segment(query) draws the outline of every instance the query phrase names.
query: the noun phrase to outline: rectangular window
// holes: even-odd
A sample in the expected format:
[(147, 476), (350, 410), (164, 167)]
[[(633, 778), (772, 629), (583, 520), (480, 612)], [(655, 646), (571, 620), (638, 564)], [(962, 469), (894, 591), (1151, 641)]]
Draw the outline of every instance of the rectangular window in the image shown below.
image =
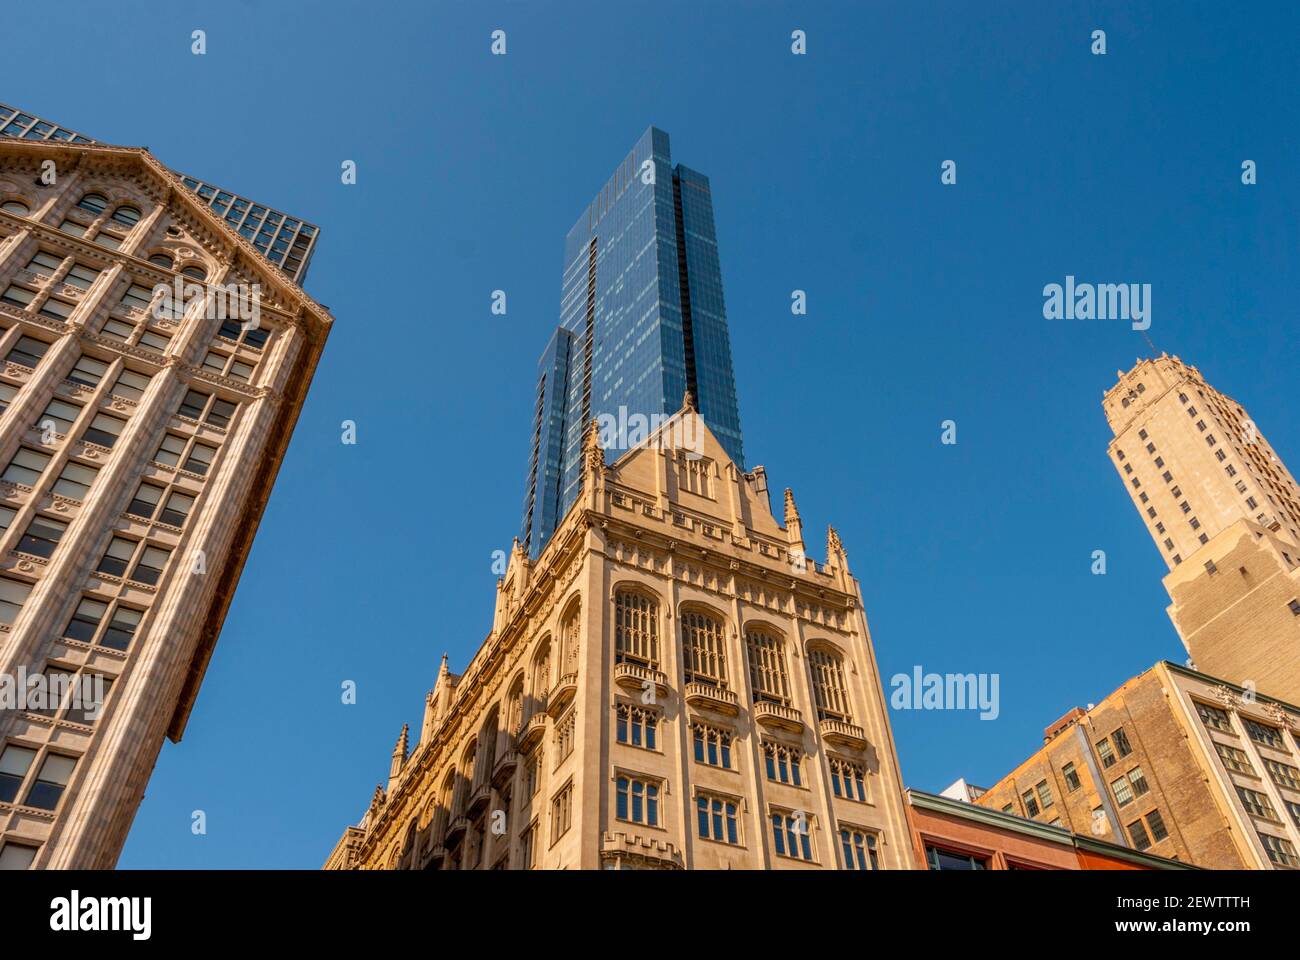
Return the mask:
[(1227, 744), (1216, 742), (1215, 747), (1222, 762), (1227, 769), (1253, 776), (1255, 773), (1247, 755), (1242, 750)]
[(770, 817), (773, 835), (774, 850), (777, 855), (808, 861), (813, 861), (811, 838), (811, 828), (810, 817), (804, 813), (794, 814), (775, 810)]
[(696, 797), (696, 804), (698, 833), (701, 838), (729, 844), (739, 844), (738, 815), (738, 803), (732, 799), (700, 794)]
[(111, 390), (112, 395), (138, 402), (142, 399), (143, 393), (151, 379), (150, 375), (128, 369), (124, 369), (119, 376)]
[(1111, 746), (1108, 739), (1104, 738), (1096, 744), (1103, 768), (1108, 768), (1116, 763), (1116, 758), (1113, 753)]
[(1300, 867), (1300, 857), (1297, 857), (1296, 849), (1289, 840), (1267, 834), (1259, 833), (1259, 837), (1271, 862), (1280, 866), (1285, 866), (1293, 868)]
[(987, 859), (961, 852), (951, 851), (931, 845), (927, 845), (926, 850), (927, 863), (930, 870), (943, 871), (975, 871), (988, 869), (988, 863)]
[(845, 868), (853, 870), (879, 870), (877, 854), (877, 841), (874, 834), (854, 828), (841, 827), (840, 832), (841, 846)]
[(656, 750), (658, 714), (645, 709), (624, 704), (616, 706), (616, 738), (619, 743), (651, 750)]
[(32, 585), (5, 577), (0, 577), (0, 624), (12, 625), (31, 591)]
[(52, 487), (52, 493), (78, 501), (84, 501), (98, 473), (98, 468), (84, 465), (74, 461), (69, 461), (65, 465), (59, 476)]
[(866, 803), (865, 776), (865, 766), (833, 757), (829, 759), (832, 787), (835, 796)]
[(35, 749), (12, 743), (8, 743), (0, 753), (0, 802), (14, 803), (19, 794), (22, 785), (37, 753)]
[(572, 823), (572, 812), (573, 786), (570, 781), (553, 799), (551, 805), (552, 828), (551, 833), (551, 842), (554, 843), (570, 830)]
[(1143, 851), (1147, 849), (1152, 845), (1142, 820), (1136, 820), (1128, 825), (1128, 831), (1135, 849), (1139, 851)]
[(153, 458), (155, 462), (175, 468), (179, 463), (187, 442), (187, 437), (170, 433), (165, 435), (158, 450)]
[(169, 550), (154, 546), (146, 546), (130, 577), (134, 581), (150, 585), (157, 585), (170, 554)]
[(164, 492), (163, 488), (147, 483), (141, 483), (135, 495), (129, 504), (126, 510), (128, 514), (146, 519), (152, 519)]
[(82, 412), (82, 407), (54, 397), (48, 404), (37, 423), (37, 427), (43, 432), (52, 432), (59, 435), (65, 435), (70, 432), (72, 425)]
[(46, 755), (35, 781), (28, 790), (24, 802), (26, 806), (46, 810), (55, 810), (76, 765), (76, 759), (62, 755), (50, 753)]
[(41, 273), (51, 277), (62, 265), (62, 258), (45, 251), (38, 251), (28, 263), (25, 269), (30, 272)]
[(1124, 730), (1120, 728), (1112, 732), (1112, 738), (1114, 745), (1119, 757), (1124, 757), (1130, 754), (1132, 750), (1130, 743)]
[(99, 412), (95, 416), (83, 435), (83, 440), (103, 447), (110, 448), (114, 446), (125, 427), (126, 422), (120, 418)]
[(116, 577), (124, 577), (138, 542), (129, 539), (118, 537), (113, 537), (97, 569), (101, 573)]
[(154, 295), (152, 289), (132, 283), (124, 294), (120, 302), (125, 306), (145, 311), (150, 307)]
[(1161, 816), (1158, 810), (1154, 810), (1145, 817), (1153, 842), (1159, 843), (1169, 835)]
[(728, 769), (732, 769), (732, 737), (730, 733), (721, 729), (697, 722), (692, 724), (692, 728), (695, 762)]
[(27, 486), (34, 486), (51, 459), (51, 455), (25, 447), (20, 447), (17, 451), (0, 478), (6, 481)]
[(1256, 721), (1249, 718), (1243, 718), (1244, 723), (1247, 733), (1251, 740), (1266, 746), (1281, 750), (1285, 748), (1280, 732), (1277, 728)]
[(1122, 807), (1132, 802), (1134, 798), (1130, 784), (1126, 777), (1121, 777), (1111, 782), (1112, 789), (1116, 799), (1118, 806)]
[(1197, 711), (1203, 722), (1207, 727), (1221, 731), (1232, 733), (1232, 728), (1230, 719), (1227, 713), (1221, 709), (1201, 702), (1196, 702)]
[(1279, 786), (1295, 790), (1300, 790), (1300, 770), (1289, 764), (1271, 759), (1265, 758), (1264, 764), (1274, 782)]
[(1081, 784), (1078, 774), (1072, 762), (1067, 762), (1062, 769), (1063, 777), (1066, 783), (1067, 791), (1071, 793), (1079, 788)]
[(0, 845), (0, 871), (11, 870), (24, 870), (29, 869), (40, 847), (7, 841)]
[(121, 651), (128, 649), (143, 615), (141, 611), (119, 606), (115, 610), (100, 641), (100, 645)]
[(1032, 818), (1037, 816), (1040, 811), (1034, 794), (1032, 790), (1027, 790), (1022, 795), (1022, 799), (1026, 812), (1026, 816)]
[(183, 526), (194, 503), (195, 497), (174, 490), (168, 498), (158, 519), (162, 522), (177, 527)]
[(1036, 785), (1036, 790), (1041, 807), (1044, 811), (1053, 806), (1054, 802), (1050, 786), (1045, 779)]
[(63, 279), (63, 282), (83, 290), (89, 289), (100, 275), (101, 271), (76, 262)]
[(769, 781), (802, 786), (801, 777), (801, 753), (797, 748), (764, 740), (763, 749), (766, 776)]
[(184, 469), (200, 475), (206, 476), (217, 453), (217, 448), (196, 441), (191, 449), (188, 457), (183, 464)]
[(6, 358), (7, 362), (11, 362), (34, 370), (49, 348), (49, 344), (29, 336), (23, 335), (19, 339)]
[(9, 285), (0, 296), (0, 300), (11, 305), (26, 309), (34, 299), (36, 295), (35, 291), (15, 285)]
[(67, 379), (79, 384), (90, 387), (96, 387), (109, 367), (107, 363), (88, 356), (82, 355), (69, 373)]
[(654, 827), (659, 825), (659, 797), (660, 787), (658, 782), (638, 777), (622, 775), (617, 778), (616, 787), (616, 818), (623, 821)]
[(41, 307), (39, 313), (45, 316), (60, 320), (65, 320), (71, 315), (75, 308), (74, 304), (51, 297), (44, 302)]
[(108, 608), (106, 603), (88, 598), (83, 598), (79, 603), (63, 633), (64, 638), (86, 643), (91, 643)]
[(1149, 787), (1143, 773), (1141, 767), (1136, 767), (1128, 773), (1128, 778), (1133, 790), (1133, 796), (1138, 797), (1143, 796), (1149, 791)]
[(68, 526), (67, 522), (38, 515), (33, 518), (26, 531), (15, 546), (18, 551), (47, 559), (52, 555)]
[(1236, 790), (1246, 810), (1254, 816), (1274, 822), (1280, 822), (1278, 817), (1272, 806), (1271, 801), (1265, 794), (1240, 786), (1236, 786)]

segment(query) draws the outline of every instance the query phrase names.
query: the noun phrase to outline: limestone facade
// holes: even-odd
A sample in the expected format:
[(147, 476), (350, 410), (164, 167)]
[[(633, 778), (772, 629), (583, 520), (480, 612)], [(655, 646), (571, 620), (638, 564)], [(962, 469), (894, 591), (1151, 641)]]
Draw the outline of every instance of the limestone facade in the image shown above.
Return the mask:
[[(416, 746), (404, 727), (393, 752), (388, 782), (377, 786), (361, 824), (347, 829), (325, 865), (333, 869), (681, 868), (904, 869), (914, 866), (899, 770), (860, 592), (834, 529), (828, 535), (826, 564), (806, 559), (799, 513), (787, 490), (783, 526), (771, 515), (764, 469), (743, 472), (732, 463), (687, 399), (687, 406), (654, 437), (608, 465), (595, 428), (588, 433), (583, 494), (535, 561), (516, 544), (498, 588), (493, 629), (462, 674), (452, 674), (444, 660), (426, 704)], [(672, 438), (692, 435), (703, 440), (687, 449)]]
[[(66, 702), (0, 712), (0, 867), (108, 868), (114, 866), (165, 736), (179, 741), (333, 319), (143, 149), (3, 139), (0, 148), (0, 510), (0, 677), (72, 675), (104, 679), (107, 692), (98, 710), (78, 711)], [(209, 307), (217, 283), (260, 289), (259, 323), (229, 322)], [(179, 279), (200, 287), (187, 312), (159, 313), (150, 298)]]

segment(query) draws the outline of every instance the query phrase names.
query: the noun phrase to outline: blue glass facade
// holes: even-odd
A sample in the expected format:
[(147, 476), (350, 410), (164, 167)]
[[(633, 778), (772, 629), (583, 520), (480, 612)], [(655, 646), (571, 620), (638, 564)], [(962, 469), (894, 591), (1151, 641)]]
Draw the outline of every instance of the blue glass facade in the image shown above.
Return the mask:
[(706, 176), (671, 161), (668, 134), (653, 127), (645, 132), (568, 234), (565, 241), (560, 326), (540, 361), (532, 449), (520, 539), (536, 557), (582, 489), (581, 446), (587, 424), (600, 415), (670, 415), (679, 409), (688, 386), (694, 394), (699, 411), (731, 457), (743, 467), (743, 450), (709, 183)]

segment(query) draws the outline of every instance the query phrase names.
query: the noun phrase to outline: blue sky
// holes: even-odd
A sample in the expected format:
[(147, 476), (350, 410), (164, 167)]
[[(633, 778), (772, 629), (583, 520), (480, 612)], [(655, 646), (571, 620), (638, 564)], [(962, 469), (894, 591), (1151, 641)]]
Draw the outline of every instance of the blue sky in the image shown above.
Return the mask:
[[(670, 132), (674, 158), (711, 177), (747, 457), (795, 492), (818, 559), (827, 521), (838, 526), (862, 586), (882, 674), (926, 670), (1001, 674), (1001, 714), (894, 712), (894, 730), (907, 784), (936, 791), (958, 776), (989, 783), (1033, 751), (1046, 724), (1161, 659), (1185, 656), (1164, 611), (1163, 564), (1107, 459), (1101, 393), (1148, 348), (1123, 321), (1044, 321), (1041, 288), (1065, 279), (1152, 284), (1152, 339), (1244, 404), (1292, 469), (1300, 459), (1300, 427), (1294, 420), (1297, 261), (1297, 9), (1290, 3), (820, 3), (814, 12), (774, 3), (243, 3), (181, 5), (124, 1), (109, 16), (101, 4), (18, 5), (8, 10), (2, 100), (109, 142), (148, 146), (168, 165), (317, 222), (323, 233), (306, 286), (338, 318), (183, 742), (165, 745), (121, 860), (121, 867), (315, 867), (366, 806), (404, 720), (416, 725), (443, 650), (462, 668), (491, 627), (493, 550), (508, 548), (519, 522), (536, 361), (558, 316), (562, 236), (648, 124)], [(791, 290), (807, 290), (808, 316), (790, 315)], [(489, 55), (489, 33), (507, 31), (507, 56)], [(942, 420), (958, 422), (958, 444), (939, 444)], [(808, 55), (789, 53), (794, 28), (808, 32)], [(343, 419), (358, 423), (358, 445), (338, 442)], [(492, 290), (508, 291), (508, 315), (490, 313)], [(207, 31), (207, 55), (190, 54), (191, 30)], [(1090, 575), (1094, 549), (1108, 552), (1108, 575)], [(957, 161), (958, 184), (940, 185), (940, 163)], [(1107, 31), (1107, 55), (1090, 55), (1092, 30)], [(77, 69), (50, 70), (49, 41)], [(340, 184), (340, 163), (356, 160), (358, 185)], [(358, 704), (340, 704), (342, 681), (357, 681)], [(207, 812), (207, 836), (189, 832), (194, 809)], [(1257, 163), (1258, 185), (1239, 182), (1245, 159)]]

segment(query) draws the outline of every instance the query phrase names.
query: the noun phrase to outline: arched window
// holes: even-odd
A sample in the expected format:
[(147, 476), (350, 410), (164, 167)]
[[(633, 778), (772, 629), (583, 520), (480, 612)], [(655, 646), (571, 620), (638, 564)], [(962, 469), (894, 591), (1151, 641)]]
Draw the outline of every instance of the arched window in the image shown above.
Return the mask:
[(574, 604), (569, 611), (560, 628), (561, 646), (561, 658), (559, 668), (560, 675), (577, 672), (578, 668), (580, 640), (581, 612), (580, 604)]
[(819, 719), (834, 719), (852, 722), (842, 657), (838, 653), (823, 647), (817, 647), (810, 650), (808, 659), (811, 674), (814, 697)]
[(615, 616), (616, 662), (632, 662), (654, 669), (659, 667), (659, 605), (656, 600), (644, 594), (630, 590), (618, 590), (615, 599)]
[(113, 213), (111, 219), (116, 222), (128, 227), (133, 227), (138, 223), (141, 217), (141, 211), (136, 207), (129, 205), (121, 205)]
[(97, 193), (88, 193), (81, 198), (77, 203), (77, 207), (90, 213), (96, 216), (103, 213), (107, 206), (108, 202), (105, 197)]
[(494, 705), (489, 712), (480, 733), (480, 740), (483, 745), (480, 767), (477, 777), (478, 783), (490, 779), (496, 760), (496, 743), (498, 738), (500, 713), (499, 708)]
[(790, 701), (790, 696), (784, 644), (778, 637), (760, 628), (750, 628), (746, 635), (746, 645), (753, 700), (788, 705)]
[(472, 740), (464, 752), (460, 766), (460, 773), (457, 784), (457, 793), (454, 805), (453, 817), (458, 817), (464, 812), (469, 800), (475, 775), (475, 765), (478, 748), (477, 740)]
[(9, 200), (0, 205), (0, 210), (20, 216), (26, 216), (30, 214), (30, 209), (26, 204), (16, 200)]
[(181, 273), (185, 276), (204, 281), (207, 277), (207, 271), (200, 266), (194, 265), (189, 265), (182, 269)]
[(520, 734), (523, 718), (523, 692), (524, 682), (522, 676), (515, 680), (508, 696), (507, 717), (507, 733), (512, 740)]
[(682, 638), (686, 681), (706, 684), (711, 686), (726, 687), (725, 637), (722, 622), (711, 615), (699, 611), (687, 610), (682, 613)]
[(152, 254), (147, 260), (151, 263), (169, 270), (174, 267), (174, 261), (172, 257), (166, 254)]
[(436, 842), (440, 843), (445, 839), (446, 829), (450, 822), (456, 782), (456, 772), (454, 766), (446, 775), (438, 797), (438, 806), (435, 812), (436, 821), (434, 825), (433, 834), (436, 838)]
[(534, 659), (532, 673), (532, 691), (534, 703), (533, 710), (544, 707), (551, 683), (550, 672), (550, 643), (548, 639), (542, 643)]

